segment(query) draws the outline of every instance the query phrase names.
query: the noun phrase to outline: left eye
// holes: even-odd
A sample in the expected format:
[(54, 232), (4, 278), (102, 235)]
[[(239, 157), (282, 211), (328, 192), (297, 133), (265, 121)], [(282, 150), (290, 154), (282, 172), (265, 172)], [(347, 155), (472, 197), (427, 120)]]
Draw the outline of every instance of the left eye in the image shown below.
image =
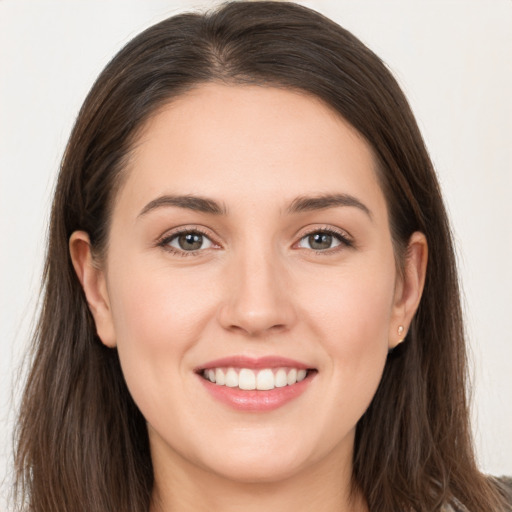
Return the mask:
[(193, 251), (210, 248), (213, 244), (209, 238), (201, 233), (197, 232), (182, 232), (171, 237), (166, 240), (166, 245), (182, 251)]
[(298, 247), (310, 249), (317, 251), (319, 251), (331, 249), (341, 245), (342, 243), (342, 236), (328, 232), (322, 231), (316, 231), (318, 232), (311, 233), (304, 237), (299, 241)]

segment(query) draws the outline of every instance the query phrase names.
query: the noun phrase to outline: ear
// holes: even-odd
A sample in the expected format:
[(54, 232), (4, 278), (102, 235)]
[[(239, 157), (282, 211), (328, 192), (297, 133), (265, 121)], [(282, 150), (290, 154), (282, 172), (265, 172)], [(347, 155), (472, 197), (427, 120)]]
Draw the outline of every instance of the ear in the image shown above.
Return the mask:
[(428, 256), (428, 247), (425, 235), (420, 232), (414, 232), (410, 237), (404, 264), (403, 275), (398, 277), (396, 283), (392, 318), (390, 323), (389, 342), (389, 349), (393, 348), (403, 341), (409, 329), (413, 317), (419, 305), (424, 287)]
[(94, 260), (89, 235), (83, 231), (74, 231), (69, 240), (69, 249), (72, 262), (76, 273), (84, 291), (88, 305), (94, 319), (97, 333), (103, 344), (111, 348), (116, 347), (116, 340), (114, 327), (106, 283), (105, 275)]

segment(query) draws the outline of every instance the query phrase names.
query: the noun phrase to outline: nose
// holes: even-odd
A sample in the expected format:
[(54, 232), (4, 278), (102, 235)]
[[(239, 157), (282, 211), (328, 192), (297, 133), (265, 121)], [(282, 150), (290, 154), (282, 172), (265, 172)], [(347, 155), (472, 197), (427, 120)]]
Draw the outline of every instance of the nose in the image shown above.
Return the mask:
[(257, 251), (253, 250), (238, 257), (228, 270), (228, 276), (225, 296), (218, 313), (219, 322), (226, 330), (242, 332), (246, 335), (253, 337), (264, 335), (273, 332), (288, 330), (296, 320), (295, 308), (292, 299), (292, 292), (284, 263), (279, 261), (268, 252)]

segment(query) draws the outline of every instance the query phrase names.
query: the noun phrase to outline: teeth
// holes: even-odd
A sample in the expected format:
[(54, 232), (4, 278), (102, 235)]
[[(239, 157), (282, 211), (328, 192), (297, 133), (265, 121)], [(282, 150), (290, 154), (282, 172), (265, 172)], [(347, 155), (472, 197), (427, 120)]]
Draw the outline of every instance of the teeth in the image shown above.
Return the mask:
[(248, 369), (241, 369), (239, 375), (238, 374), (239, 383), (238, 385), (240, 389), (247, 390), (252, 390), (256, 388), (256, 377), (253, 371)]
[(269, 369), (258, 371), (256, 387), (259, 390), (269, 390), (274, 389), (275, 385), (275, 380), (273, 372)]
[(239, 383), (238, 375), (234, 369), (233, 368), (229, 368), (226, 374), (225, 379), (225, 385), (229, 387), (238, 387)]
[(222, 369), (219, 368), (215, 370), (215, 382), (219, 385), (225, 385), (225, 375)]
[(297, 380), (297, 371), (296, 369), (292, 369), (288, 372), (287, 377), (287, 384), (290, 385), (294, 384)]
[(287, 379), (287, 374), (285, 370), (283, 369), (279, 369), (276, 374), (275, 379), (275, 387), (283, 387), (287, 385), (288, 384)]
[(305, 379), (308, 371), (304, 369), (286, 368), (253, 370), (245, 368), (238, 369), (232, 368), (211, 368), (203, 371), (203, 377), (213, 383), (244, 390), (269, 390), (295, 384)]

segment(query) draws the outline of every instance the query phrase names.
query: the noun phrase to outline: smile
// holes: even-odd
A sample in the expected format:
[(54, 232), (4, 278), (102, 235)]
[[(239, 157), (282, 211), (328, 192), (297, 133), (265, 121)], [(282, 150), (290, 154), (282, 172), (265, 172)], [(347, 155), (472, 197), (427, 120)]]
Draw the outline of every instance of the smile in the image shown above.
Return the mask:
[(210, 368), (202, 371), (202, 376), (211, 382), (221, 386), (226, 386), (232, 388), (238, 388), (242, 390), (256, 390), (265, 391), (294, 385), (302, 381), (307, 377), (308, 370), (300, 368), (265, 368), (257, 370), (246, 368), (225, 368)]
[(270, 411), (279, 408), (301, 396), (312, 384), (314, 377), (318, 374), (318, 370), (303, 363), (286, 358), (276, 357), (249, 358), (242, 356), (236, 356), (212, 361), (196, 369), (195, 372), (207, 393), (217, 401), (238, 411), (255, 412), (261, 412)]

